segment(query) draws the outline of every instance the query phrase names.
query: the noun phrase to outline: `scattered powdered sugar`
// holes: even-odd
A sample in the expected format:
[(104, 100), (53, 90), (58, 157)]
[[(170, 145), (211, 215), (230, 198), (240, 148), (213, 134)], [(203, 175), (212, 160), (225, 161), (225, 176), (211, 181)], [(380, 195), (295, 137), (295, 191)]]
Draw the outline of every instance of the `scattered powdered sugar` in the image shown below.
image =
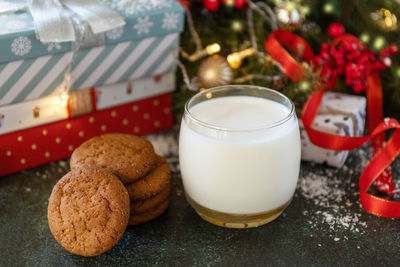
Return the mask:
[(361, 234), (365, 233), (367, 227), (367, 223), (361, 219), (362, 212), (358, 198), (359, 194), (357, 185), (358, 177), (369, 160), (369, 151), (364, 147), (353, 152), (346, 165), (339, 169), (330, 168), (324, 165), (317, 165), (312, 163), (307, 167), (302, 169), (299, 179), (297, 190), (307, 201), (312, 203), (311, 208), (303, 211), (308, 227), (313, 230), (328, 232), (330, 237), (335, 241), (343, 241), (349, 238), (342, 233)]
[(312, 173), (308, 173), (307, 176), (300, 178), (298, 186), (300, 187), (303, 196), (310, 200), (314, 202), (314, 204), (320, 207), (329, 207), (334, 203), (341, 202), (343, 198), (346, 193), (341, 187), (339, 183), (335, 183), (334, 180), (330, 179), (331, 177), (324, 176)]
[(64, 174), (66, 174), (69, 170), (69, 160), (67, 159), (63, 159), (65, 160), (60, 160), (56, 162), (52, 162), (48, 164), (49, 168), (47, 168), (42, 171), (35, 171), (35, 175), (36, 177), (40, 177), (41, 179), (45, 180), (52, 177), (55, 173)]

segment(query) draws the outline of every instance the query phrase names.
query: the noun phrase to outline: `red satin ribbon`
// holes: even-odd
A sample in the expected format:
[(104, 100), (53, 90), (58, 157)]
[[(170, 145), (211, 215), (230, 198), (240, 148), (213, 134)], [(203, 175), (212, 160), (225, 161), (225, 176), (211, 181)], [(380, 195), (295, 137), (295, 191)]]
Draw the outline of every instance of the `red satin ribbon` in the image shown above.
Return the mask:
[[(367, 192), (369, 188), (396, 158), (400, 152), (400, 124), (394, 119), (382, 121), (382, 88), (380, 84), (379, 72), (374, 69), (368, 77), (368, 90), (367, 97), (370, 135), (361, 137), (338, 136), (322, 132), (312, 129), (313, 120), (317, 114), (324, 92), (320, 87), (312, 93), (304, 107), (301, 118), (311, 142), (323, 148), (335, 150), (347, 150), (354, 149), (359, 147), (368, 141), (372, 140), (374, 156), (365, 168), (362, 173), (359, 180), (360, 200), (362, 207), (367, 211), (375, 215), (384, 217), (395, 218), (400, 217), (400, 202), (392, 201), (377, 197)], [(304, 75), (304, 70), (301, 66), (287, 51), (281, 44), (283, 44), (295, 52), (301, 51), (300, 57), (307, 61), (311, 61), (313, 57), (312, 51), (308, 44), (303, 39), (292, 33), (284, 30), (277, 30), (272, 32), (265, 43), (265, 49), (271, 55), (273, 59), (280, 63), (288, 76), (295, 81), (299, 81)], [(390, 129), (396, 129), (389, 141), (385, 146), (384, 139), (384, 131)], [(346, 35), (333, 41), (334, 46), (346, 37), (355, 40), (359, 40), (355, 37), (350, 35)]]

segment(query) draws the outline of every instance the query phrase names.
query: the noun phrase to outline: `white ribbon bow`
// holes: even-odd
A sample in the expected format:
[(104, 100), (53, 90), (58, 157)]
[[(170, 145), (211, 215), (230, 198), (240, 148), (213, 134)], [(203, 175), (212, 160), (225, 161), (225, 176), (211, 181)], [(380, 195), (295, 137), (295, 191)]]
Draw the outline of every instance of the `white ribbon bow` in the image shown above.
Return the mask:
[[(36, 33), (42, 42), (60, 42), (77, 41), (77, 34), (74, 28), (74, 23), (79, 25), (79, 21), (87, 22), (94, 34), (104, 32), (125, 25), (125, 21), (123, 16), (102, 2), (95, 0), (30, 0), (16, 2), (18, 1), (0, 3), (0, 13), (10, 12), (14, 12), (18, 10), (29, 9), (33, 19)], [(75, 18), (77, 15), (78, 21)]]

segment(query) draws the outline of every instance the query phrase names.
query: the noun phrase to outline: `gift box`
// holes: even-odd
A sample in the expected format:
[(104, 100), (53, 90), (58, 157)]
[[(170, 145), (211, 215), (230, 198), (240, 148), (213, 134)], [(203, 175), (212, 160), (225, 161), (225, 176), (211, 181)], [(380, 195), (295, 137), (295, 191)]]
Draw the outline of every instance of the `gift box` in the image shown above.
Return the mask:
[(138, 79), (116, 84), (94, 87), (89, 89), (72, 92), (67, 95), (61, 94), (48, 96), (28, 101), (8, 105), (4, 106), (0, 106), (0, 117), (2, 118), (0, 124), (0, 141), (2, 133), (4, 134), (29, 128), (82, 115), (93, 112), (97, 110), (102, 110), (135, 101), (166, 93), (171, 92), (175, 89), (175, 72), (169, 73)]
[[(0, 14), (0, 48), (2, 52), (0, 56), (0, 176), (43, 164), (70, 156), (73, 150), (83, 142), (94, 136), (110, 132), (118, 132), (142, 135), (172, 127), (171, 100), (171, 93), (175, 88), (175, 76), (177, 49), (179, 42), (179, 34), (183, 28), (184, 15), (183, 8), (173, 0), (95, 0), (78, 2), (60, 0), (61, 5), (56, 5), (58, 1), (32, 1), (26, 6), (24, 1), (10, 1), (3, 5)], [(74, 39), (66, 40), (68, 31), (57, 37), (58, 42), (46, 41), (52, 33), (59, 33), (52, 28), (60, 29), (67, 25), (71, 21)], [(47, 19), (61, 18), (60, 25), (51, 25)], [(116, 20), (98, 15), (106, 12)], [(121, 27), (114, 27), (120, 19)], [(40, 8), (45, 2), (46, 8)], [(91, 9), (99, 13), (90, 13)]]
[[(361, 96), (348, 95), (339, 93), (327, 92), (323, 96), (318, 113), (314, 120), (313, 129), (336, 135), (349, 136), (362, 136), (364, 131), (366, 112), (366, 98)], [(301, 121), (299, 122), (301, 135), (302, 151), (302, 160), (311, 161), (318, 163), (325, 163), (328, 165), (335, 167), (342, 167), (348, 155), (348, 151), (337, 151), (320, 148), (312, 143), (311, 142), (305, 130)]]
[(128, 133), (138, 135), (144, 135), (156, 131), (167, 129), (172, 127), (173, 123), (171, 107), (171, 93), (163, 94), (96, 111), (76, 117), (27, 129), (6, 134), (0, 135), (0, 156), (1, 160), (0, 169), (0, 176), (41, 165), (53, 161), (65, 158), (71, 155), (72, 151), (83, 142), (95, 136), (112, 132)]
[(0, 51), (0, 106), (38, 98), (59, 93), (67, 88), (72, 91), (113, 84), (135, 79), (173, 71), (176, 66), (175, 60), (176, 50), (179, 44), (179, 34), (183, 27), (183, 8), (173, 0), (143, 0), (139, 1), (115, 0), (97, 0), (108, 5), (123, 16), (125, 20), (125, 25), (99, 34), (94, 34), (86, 30), (79, 42), (57, 42), (43, 43), (38, 39), (32, 15), (26, 9), (12, 13), (0, 14)]

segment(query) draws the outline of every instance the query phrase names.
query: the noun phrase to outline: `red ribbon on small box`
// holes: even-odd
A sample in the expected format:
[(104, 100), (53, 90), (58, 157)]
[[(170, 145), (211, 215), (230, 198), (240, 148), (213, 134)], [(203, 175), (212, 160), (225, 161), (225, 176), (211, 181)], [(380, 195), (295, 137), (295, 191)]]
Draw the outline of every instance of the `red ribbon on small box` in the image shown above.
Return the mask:
[[(360, 201), (363, 208), (370, 213), (381, 217), (396, 218), (400, 217), (400, 202), (392, 201), (377, 197), (367, 192), (369, 187), (378, 179), (386, 179), (385, 182), (394, 188), (390, 170), (391, 169), (387, 169), (396, 158), (400, 152), (400, 124), (394, 119), (385, 119), (383, 122), (382, 107), (382, 87), (380, 81), (379, 70), (371, 65), (367, 79), (368, 85), (367, 95), (368, 111), (368, 123), (370, 135), (361, 137), (338, 136), (318, 131), (312, 128), (313, 121), (318, 111), (325, 88), (319, 88), (312, 93), (304, 107), (301, 118), (311, 142), (318, 146), (328, 149), (337, 150), (348, 150), (358, 148), (371, 139), (371, 143), (374, 156), (363, 171), (359, 179)], [(272, 58), (281, 64), (288, 77), (295, 81), (298, 81), (305, 76), (305, 70), (288, 52), (282, 45), (283, 44), (298, 55), (304, 60), (310, 62), (314, 59), (314, 54), (311, 48), (305, 40), (290, 32), (283, 30), (274, 30), (265, 42), (265, 48)], [(336, 45), (344, 40), (348, 40), (354, 42), (360, 42), (357, 38), (351, 35), (345, 34), (335, 39), (332, 44)], [(385, 143), (384, 130), (395, 129), (394, 133), (387, 143)]]

